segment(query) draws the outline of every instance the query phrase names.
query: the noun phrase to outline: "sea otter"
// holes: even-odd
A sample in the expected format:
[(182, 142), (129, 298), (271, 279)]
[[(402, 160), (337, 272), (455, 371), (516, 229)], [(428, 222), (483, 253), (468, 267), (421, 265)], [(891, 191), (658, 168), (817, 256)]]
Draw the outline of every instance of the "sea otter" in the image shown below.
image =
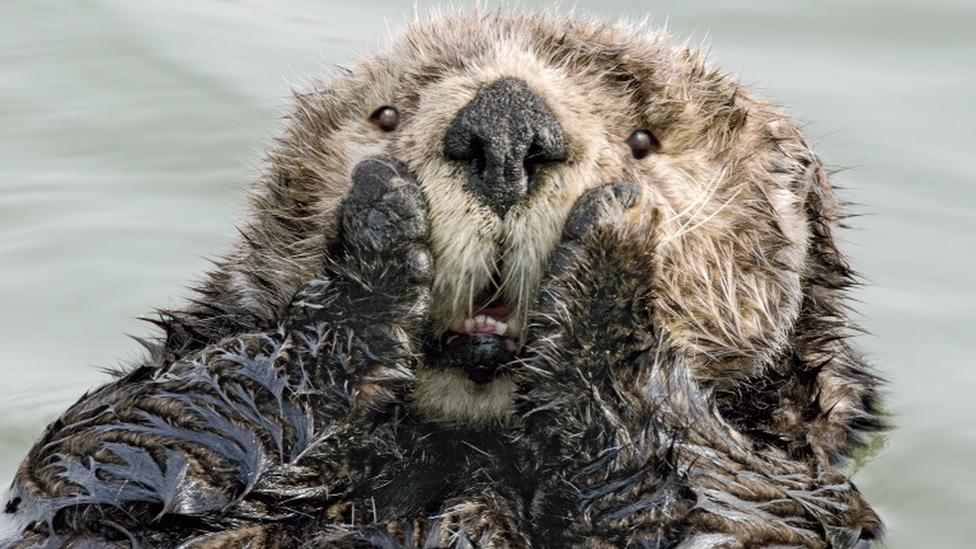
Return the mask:
[(844, 461), (884, 424), (877, 412), (879, 377), (849, 349), (845, 293), (855, 280), (834, 235), (842, 215), (824, 167), (789, 118), (685, 47), (673, 47), (661, 31), (557, 15), (474, 12), (418, 20), (389, 49), (296, 94), (288, 122), (269, 153), (237, 245), (209, 275), (187, 307), (160, 315), (163, 332), (146, 359), (82, 398), (48, 428), (18, 470), (1, 515), (0, 546), (93, 548), (558, 547), (861, 547), (881, 533), (880, 520), (843, 472)]

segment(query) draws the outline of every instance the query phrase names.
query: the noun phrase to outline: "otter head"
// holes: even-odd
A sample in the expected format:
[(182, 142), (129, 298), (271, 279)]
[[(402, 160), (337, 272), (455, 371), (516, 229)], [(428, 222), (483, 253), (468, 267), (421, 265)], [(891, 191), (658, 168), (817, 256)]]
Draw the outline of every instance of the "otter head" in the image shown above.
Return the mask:
[(243, 227), (244, 239), (206, 284), (206, 303), (182, 315), (201, 341), (235, 325), (269, 323), (303, 282), (321, 273), (321, 258), (338, 232), (338, 209), (358, 160), (381, 152), (400, 159), (415, 173), (428, 202), (435, 273), (430, 314), (432, 331), (417, 378), (414, 407), (434, 420), (482, 422), (500, 420), (511, 413), (514, 384), (507, 370), (530, 334), (527, 328), (540, 284), (573, 204), (588, 189), (619, 180), (639, 185), (657, 210), (651, 242), (655, 266), (646, 279), (654, 294), (653, 332), (693, 359), (694, 374), (704, 383), (727, 388), (757, 372), (787, 352), (805, 305), (831, 311), (832, 295), (846, 284), (847, 271), (833, 245), (834, 205), (824, 171), (793, 125), (775, 109), (706, 64), (700, 53), (670, 46), (665, 35), (639, 27), (599, 24), (547, 14), (512, 16), (496, 13), (446, 16), (416, 23), (384, 52), (298, 94), (289, 124), (269, 155), (268, 169), (252, 195), (252, 219)]

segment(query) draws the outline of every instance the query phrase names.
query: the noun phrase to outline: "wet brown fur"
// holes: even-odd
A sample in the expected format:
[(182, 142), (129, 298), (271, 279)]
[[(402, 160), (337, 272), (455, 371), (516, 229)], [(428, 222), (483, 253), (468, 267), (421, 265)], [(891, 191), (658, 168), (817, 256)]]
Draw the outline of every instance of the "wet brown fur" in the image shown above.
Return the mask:
[[(81, 464), (126, 461), (106, 449), (107, 441), (145, 448), (158, 464), (175, 448), (185, 457), (184, 477), (207, 487), (180, 505), (134, 504), (127, 518), (104, 506), (71, 508), (54, 520), (32, 524), (16, 548), (51, 539), (92, 547), (173, 546), (189, 547), (613, 547), (853, 547), (880, 534), (880, 521), (841, 469), (868, 433), (884, 427), (876, 412), (878, 379), (850, 348), (845, 296), (855, 277), (835, 241), (842, 214), (825, 169), (790, 119), (685, 46), (673, 47), (664, 33), (639, 26), (599, 23), (549, 14), (472, 13), (433, 16), (415, 23), (387, 50), (295, 93), (295, 104), (251, 195), (239, 242), (207, 275), (190, 307), (160, 314), (165, 336), (146, 363), (84, 398), (50, 428), (17, 473), (21, 497), (42, 502), (79, 494), (52, 463), (64, 456)], [(442, 154), (443, 137), (454, 115), (482, 88), (501, 77), (521, 78), (548, 105), (566, 132), (569, 160), (546, 169), (535, 192), (501, 219), (464, 190), (466, 170)], [(474, 297), (491, 282), (496, 267), (504, 296), (514, 307), (513, 328), (525, 348), (521, 367), (491, 385), (496, 403), (479, 408), (472, 384), (462, 396), (429, 392), (417, 334), (439, 334), (471, 315)], [(355, 166), (377, 153), (404, 163), (394, 180), (415, 178), (430, 221), (400, 252), (391, 244), (368, 263), (345, 243), (343, 216)], [(112, 430), (111, 425), (147, 425), (146, 410), (171, 426), (233, 438), (237, 431), (205, 422), (198, 407), (215, 409), (236, 428), (254, 434), (254, 441), (234, 443), (260, 453), (260, 474), (252, 479), (233, 454), (151, 433)], [(419, 463), (465, 485), (437, 489), (420, 504), (387, 488), (409, 486), (411, 467)], [(658, 153), (636, 161), (624, 141), (636, 129), (650, 129), (662, 144)], [(388, 104), (401, 113), (398, 130), (385, 133), (369, 120), (370, 113)], [(242, 362), (257, 357), (270, 376), (259, 380), (240, 372)], [(297, 442), (304, 421), (315, 423), (316, 442)], [(444, 448), (431, 437), (456, 437), (458, 448)], [(232, 411), (249, 407), (247, 394), (255, 400), (256, 417)], [(315, 280), (341, 281), (321, 291)], [(459, 462), (426, 463), (445, 455)]]

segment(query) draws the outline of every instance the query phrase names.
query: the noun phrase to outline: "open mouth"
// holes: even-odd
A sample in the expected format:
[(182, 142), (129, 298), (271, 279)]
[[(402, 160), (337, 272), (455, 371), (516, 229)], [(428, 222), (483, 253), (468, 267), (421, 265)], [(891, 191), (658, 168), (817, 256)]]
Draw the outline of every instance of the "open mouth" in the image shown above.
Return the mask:
[(489, 383), (498, 375), (511, 368), (517, 357), (518, 345), (509, 328), (509, 307), (495, 299), (476, 309), (471, 316), (439, 337), (429, 341), (425, 347), (426, 367), (436, 369), (452, 369), (463, 371), (471, 381), (477, 384)]

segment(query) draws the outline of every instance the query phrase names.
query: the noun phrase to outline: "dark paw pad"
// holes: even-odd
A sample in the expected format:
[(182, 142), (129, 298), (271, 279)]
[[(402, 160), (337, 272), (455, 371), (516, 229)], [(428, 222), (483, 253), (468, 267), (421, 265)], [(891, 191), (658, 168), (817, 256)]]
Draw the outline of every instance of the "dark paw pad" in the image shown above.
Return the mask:
[(577, 201), (570, 213), (564, 228), (564, 239), (579, 240), (604, 228), (622, 228), (624, 223), (624, 212), (636, 206), (640, 199), (642, 192), (640, 188), (633, 184), (621, 182), (616, 182), (592, 189), (583, 194)]
[(342, 229), (345, 241), (353, 250), (382, 252), (400, 247), (403, 243), (416, 242), (426, 237), (428, 231), (427, 210), (424, 197), (413, 175), (403, 163), (389, 155), (376, 155), (368, 157), (357, 164), (352, 173), (352, 188), (343, 205)]

